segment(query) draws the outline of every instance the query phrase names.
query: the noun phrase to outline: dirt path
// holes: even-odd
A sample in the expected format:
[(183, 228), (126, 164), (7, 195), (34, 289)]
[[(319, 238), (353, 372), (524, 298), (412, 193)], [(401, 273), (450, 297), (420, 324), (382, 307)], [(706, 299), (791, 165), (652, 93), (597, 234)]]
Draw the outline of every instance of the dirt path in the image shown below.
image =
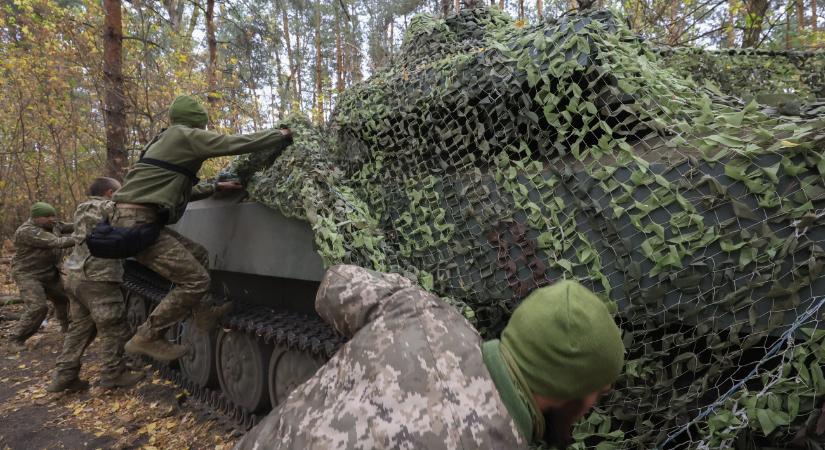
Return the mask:
[[(69, 394), (49, 394), (45, 390), (62, 343), (62, 336), (56, 323), (51, 322), (27, 342), (27, 350), (18, 354), (11, 352), (5, 339), (0, 339), (0, 449), (140, 449), (231, 449), (235, 439), (211, 421), (202, 421), (192, 408), (187, 405), (188, 394), (147, 369), (147, 378), (132, 390), (110, 392), (98, 387), (100, 365), (95, 342), (87, 351), (80, 377), (91, 382), (92, 386), (88, 392)], [(0, 307), (0, 315), (19, 315), (20, 305)], [(14, 322), (3, 319), (0, 323), (0, 334), (5, 335)]]

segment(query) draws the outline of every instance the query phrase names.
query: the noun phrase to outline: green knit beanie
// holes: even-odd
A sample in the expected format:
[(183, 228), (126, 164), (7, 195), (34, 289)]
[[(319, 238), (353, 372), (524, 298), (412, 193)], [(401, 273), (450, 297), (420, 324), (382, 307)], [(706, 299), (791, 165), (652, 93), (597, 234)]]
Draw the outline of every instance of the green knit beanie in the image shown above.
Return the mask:
[(205, 110), (193, 96), (178, 96), (171, 104), (169, 110), (169, 116), (171, 124), (178, 124), (188, 126), (194, 128), (199, 128), (204, 129), (208, 121), (208, 116)]
[(619, 375), (624, 361), (624, 347), (619, 329), (607, 309), (603, 301), (590, 291), (576, 282), (566, 280), (534, 291), (517, 307), (501, 336), (501, 345), (506, 346), (523, 375), (532, 393), (560, 400), (580, 399), (614, 382)]
[(36, 218), (54, 216), (58, 215), (55, 208), (49, 204), (44, 202), (35, 202), (31, 207), (30, 218)]

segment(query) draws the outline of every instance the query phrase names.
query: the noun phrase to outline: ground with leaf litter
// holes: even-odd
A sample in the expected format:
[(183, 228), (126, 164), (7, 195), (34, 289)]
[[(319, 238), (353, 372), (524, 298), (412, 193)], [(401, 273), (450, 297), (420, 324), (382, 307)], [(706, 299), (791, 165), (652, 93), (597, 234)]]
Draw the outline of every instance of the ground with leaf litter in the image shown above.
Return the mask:
[[(147, 378), (131, 390), (109, 392), (97, 386), (101, 366), (97, 353), (97, 344), (93, 343), (87, 351), (81, 377), (90, 381), (93, 386), (85, 393), (51, 394), (45, 391), (62, 344), (62, 335), (56, 322), (50, 321), (39, 332), (27, 342), (27, 350), (18, 354), (10, 351), (6, 339), (0, 339), (0, 449), (146, 449), (231, 449), (236, 438), (215, 422), (204, 419), (197, 408), (192, 407), (188, 393), (146, 368)], [(6, 335), (21, 312), (21, 304), (0, 306), (0, 333)], [(0, 284), (7, 286), (7, 280), (0, 280)]]

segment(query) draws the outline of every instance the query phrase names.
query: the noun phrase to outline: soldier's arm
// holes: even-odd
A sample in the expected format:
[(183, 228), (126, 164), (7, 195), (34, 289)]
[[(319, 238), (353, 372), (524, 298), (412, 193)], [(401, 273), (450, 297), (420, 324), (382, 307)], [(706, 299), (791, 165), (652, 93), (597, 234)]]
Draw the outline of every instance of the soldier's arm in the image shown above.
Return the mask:
[(275, 149), (281, 151), (289, 145), (292, 141), (291, 135), (285, 135), (282, 129), (274, 129), (255, 133), (239, 135), (225, 135), (195, 128), (187, 130), (187, 137), (193, 151), (197, 157), (204, 159), (221, 156), (237, 155)]
[(57, 232), (58, 230), (58, 234), (70, 234), (74, 232), (75, 228), (75, 224), (70, 222), (59, 222), (55, 225)]
[(43, 248), (50, 248), (54, 249), (71, 247), (75, 244), (75, 240), (73, 236), (66, 236), (60, 237), (56, 236), (52, 233), (42, 229), (35, 230), (28, 230), (18, 233), (16, 237), (16, 241), (32, 247)]
[(317, 293), (315, 307), (320, 316), (344, 336), (351, 337), (361, 329), (383, 313), (391, 303), (390, 299), (395, 293), (413, 286), (411, 281), (397, 274), (385, 274), (350, 265), (336, 265), (327, 270)]
[(204, 199), (209, 197), (215, 193), (217, 189), (217, 182), (202, 182), (192, 187), (190, 201), (195, 201)]
[(191, 192), (190, 201), (194, 201), (201, 200), (210, 196), (219, 191), (231, 191), (242, 190), (243, 186), (237, 181), (215, 181), (217, 182), (201, 183), (193, 187)]

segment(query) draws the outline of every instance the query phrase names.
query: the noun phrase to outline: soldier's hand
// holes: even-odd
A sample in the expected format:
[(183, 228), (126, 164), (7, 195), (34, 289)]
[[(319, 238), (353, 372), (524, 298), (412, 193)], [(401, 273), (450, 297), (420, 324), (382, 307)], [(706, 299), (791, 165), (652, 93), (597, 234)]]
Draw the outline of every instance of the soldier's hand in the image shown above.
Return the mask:
[(217, 183), (216, 188), (217, 191), (231, 191), (244, 189), (241, 183), (236, 181), (223, 181)]
[(286, 137), (292, 137), (293, 132), (292, 131), (290, 128), (284, 128), (280, 129), (281, 134)]

